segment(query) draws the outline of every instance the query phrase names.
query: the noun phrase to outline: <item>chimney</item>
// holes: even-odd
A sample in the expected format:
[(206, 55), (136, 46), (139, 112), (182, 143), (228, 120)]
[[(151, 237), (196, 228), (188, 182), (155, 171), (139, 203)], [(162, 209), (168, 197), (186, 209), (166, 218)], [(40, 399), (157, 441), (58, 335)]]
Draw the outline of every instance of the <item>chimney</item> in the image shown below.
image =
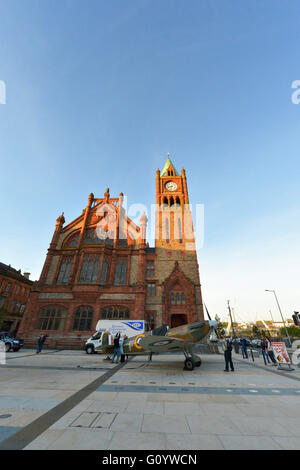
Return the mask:
[(28, 279), (29, 279), (31, 273), (25, 272), (24, 271), (23, 276)]

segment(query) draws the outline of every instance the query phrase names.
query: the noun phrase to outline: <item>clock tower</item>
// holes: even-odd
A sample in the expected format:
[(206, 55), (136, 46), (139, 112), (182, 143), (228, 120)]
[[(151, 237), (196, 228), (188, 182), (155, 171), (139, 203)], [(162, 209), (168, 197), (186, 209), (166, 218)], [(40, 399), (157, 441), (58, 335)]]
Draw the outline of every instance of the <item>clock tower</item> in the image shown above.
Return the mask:
[(158, 169), (156, 173), (156, 198), (155, 241), (156, 269), (158, 280), (157, 286), (160, 291), (162, 302), (161, 308), (162, 322), (174, 327), (204, 318), (199, 273), (192, 218), (188, 195), (186, 174), (183, 168), (179, 174), (169, 156), (162, 171)]
[(195, 243), (193, 229), (192, 218), (190, 209), (185, 170), (181, 170), (179, 175), (168, 154), (168, 158), (162, 172), (157, 169), (156, 178), (156, 247), (162, 247), (174, 250), (195, 250)]

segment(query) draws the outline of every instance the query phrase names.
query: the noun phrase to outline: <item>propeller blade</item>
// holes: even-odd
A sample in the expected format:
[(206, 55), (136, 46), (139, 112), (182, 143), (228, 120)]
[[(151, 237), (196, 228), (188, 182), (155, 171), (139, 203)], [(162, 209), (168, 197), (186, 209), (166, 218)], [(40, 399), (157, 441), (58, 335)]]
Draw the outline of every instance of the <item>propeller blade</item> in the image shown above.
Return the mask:
[(210, 321), (211, 319), (210, 315), (206, 306), (206, 304), (204, 304), (208, 318), (209, 318)]
[(214, 326), (212, 319), (211, 321), (211, 317), (208, 311), (206, 304), (204, 304), (207, 315), (210, 321), (211, 322), (212, 322), (211, 326), (211, 330), (215, 333), (217, 338), (220, 340), (222, 338), (220, 338), (218, 333), (215, 327), (216, 325), (217, 327), (218, 321), (217, 323), (216, 321)]

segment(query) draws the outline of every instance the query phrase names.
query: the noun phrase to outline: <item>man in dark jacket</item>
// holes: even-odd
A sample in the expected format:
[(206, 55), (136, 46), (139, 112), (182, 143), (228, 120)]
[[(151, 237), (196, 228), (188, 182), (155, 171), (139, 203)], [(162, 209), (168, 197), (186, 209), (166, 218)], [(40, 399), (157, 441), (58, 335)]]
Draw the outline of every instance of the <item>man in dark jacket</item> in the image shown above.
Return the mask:
[(225, 366), (225, 372), (229, 372), (229, 364), (232, 372), (234, 369), (232, 358), (232, 342), (231, 338), (225, 338), (222, 340), (223, 352), (224, 350)]
[(114, 363), (115, 356), (116, 358), (116, 364), (120, 363), (119, 362), (120, 357), (121, 353), (120, 342), (119, 343), (120, 337), (120, 333), (117, 333), (114, 339), (114, 351), (112, 359), (112, 363)]
[(37, 354), (41, 352), (45, 341), (46, 341), (47, 337), (47, 335), (41, 335), (38, 340), (38, 344), (36, 352)]
[(247, 341), (245, 337), (244, 336), (241, 340), (241, 344), (243, 356), (243, 358), (247, 358), (248, 359), (247, 345)]

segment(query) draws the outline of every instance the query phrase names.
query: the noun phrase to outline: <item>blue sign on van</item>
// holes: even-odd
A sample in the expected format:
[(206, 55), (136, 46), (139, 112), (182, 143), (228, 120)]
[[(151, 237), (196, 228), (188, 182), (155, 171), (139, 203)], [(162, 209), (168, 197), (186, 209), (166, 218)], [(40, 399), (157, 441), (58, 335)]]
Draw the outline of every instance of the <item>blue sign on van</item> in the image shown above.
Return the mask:
[(143, 321), (129, 321), (124, 323), (131, 328), (136, 331), (143, 331), (144, 328)]

